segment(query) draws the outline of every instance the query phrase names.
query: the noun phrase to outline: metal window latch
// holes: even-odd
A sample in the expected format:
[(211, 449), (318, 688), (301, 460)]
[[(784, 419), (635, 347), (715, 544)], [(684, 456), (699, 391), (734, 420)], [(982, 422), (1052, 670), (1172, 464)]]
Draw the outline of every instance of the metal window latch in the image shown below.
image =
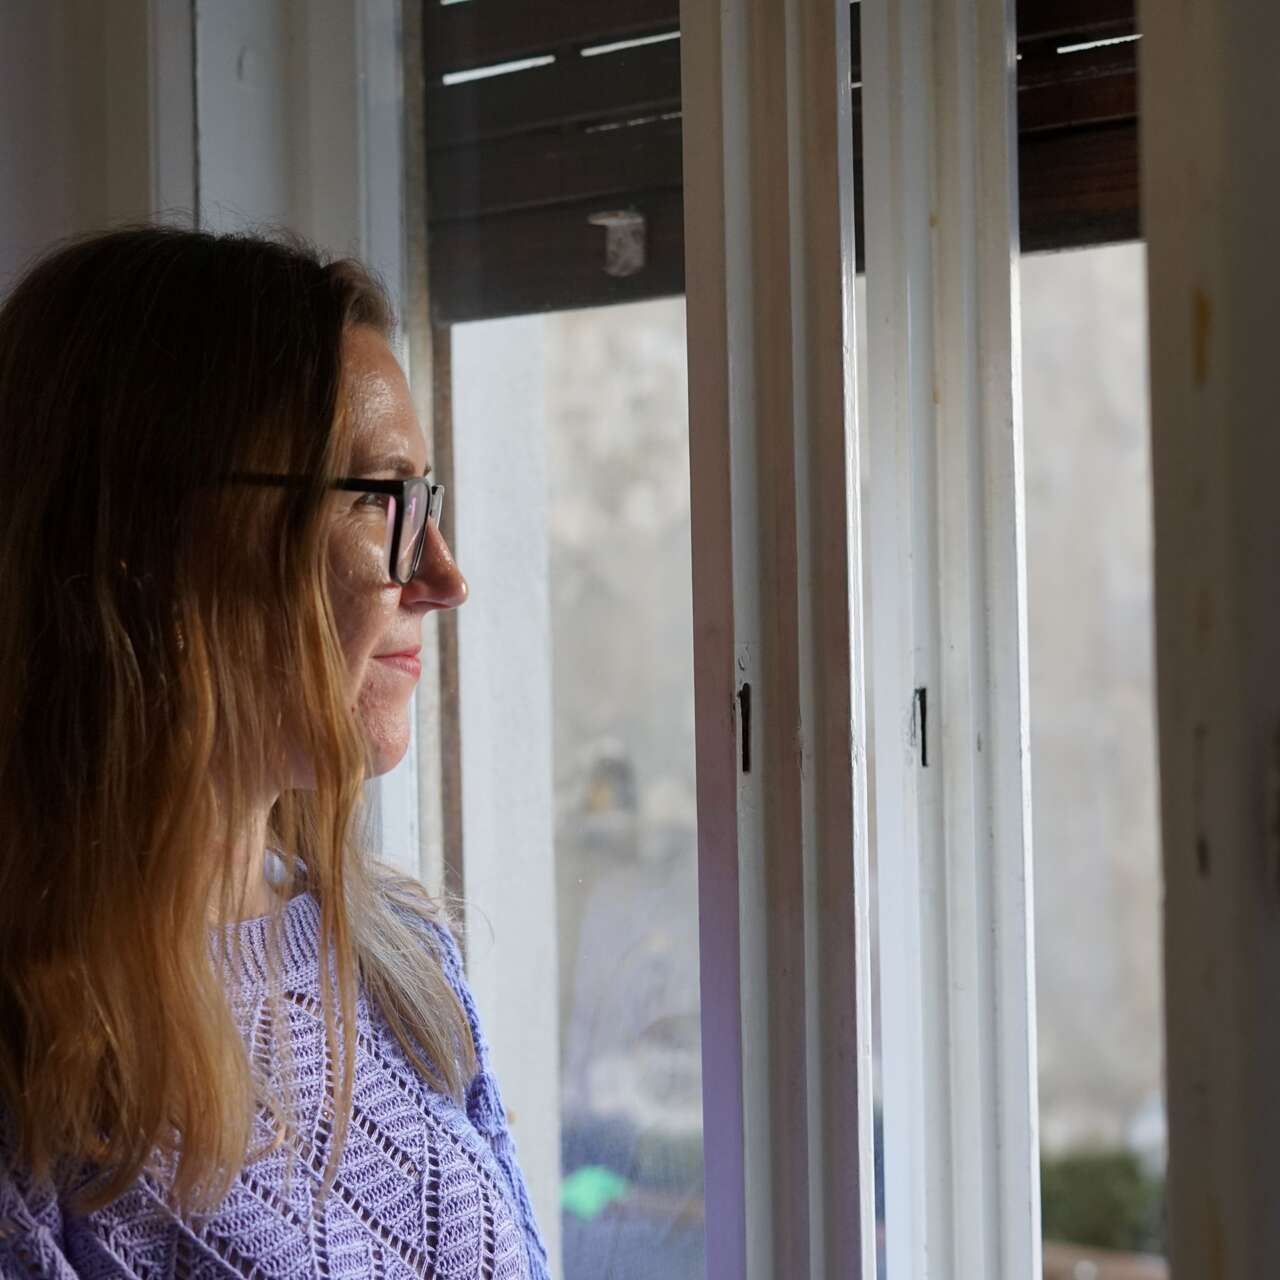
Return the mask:
[(604, 270), (610, 276), (624, 278), (639, 273), (646, 264), (646, 221), (643, 214), (627, 210), (601, 211), (588, 217), (590, 225), (603, 227), (606, 233)]
[(915, 690), (913, 702), (913, 738), (917, 738), (920, 751), (920, 765), (925, 768), (929, 768), (928, 721), (928, 687), (920, 687)]

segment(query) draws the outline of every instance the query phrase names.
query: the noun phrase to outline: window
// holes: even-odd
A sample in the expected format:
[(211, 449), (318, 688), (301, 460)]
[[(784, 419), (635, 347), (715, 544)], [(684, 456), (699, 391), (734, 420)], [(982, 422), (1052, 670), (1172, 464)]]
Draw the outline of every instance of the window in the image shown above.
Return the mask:
[(473, 496), (457, 513), (455, 550), (472, 584), (472, 599), (458, 617), (464, 871), (469, 966), (513, 1113), (513, 1128), (543, 1223), (559, 1243), (558, 1273), (568, 1277), (702, 1276), (702, 1146), (687, 413), (683, 305), (678, 300), (462, 325), (452, 330), (452, 453), (458, 489)]
[[(554, 404), (571, 396), (579, 370), (561, 367), (555, 345), (580, 326), (573, 340), (581, 356), (624, 312), (588, 319), (567, 310), (690, 291), (690, 343), (702, 378), (725, 377), (728, 430), (707, 387), (692, 388), (699, 410), (692, 486), (705, 537), (694, 546), (694, 575), (720, 584), (697, 594), (699, 785), (720, 788), (704, 808), (702, 875), (717, 885), (700, 903), (704, 979), (728, 984), (701, 1010), (715, 1081), (703, 1188), (709, 1218), (716, 1204), (732, 1211), (706, 1262), (725, 1275), (752, 1265), (795, 1266), (804, 1222), (823, 1221), (829, 1256), (866, 1261), (870, 1177), (861, 610), (886, 618), (895, 593), (917, 594), (921, 671), (894, 671), (879, 646), (873, 659), (877, 770), (891, 774), (890, 757), (906, 747), (909, 798), (876, 811), (883, 865), (922, 835), (937, 861), (897, 885), (899, 905), (929, 899), (941, 874), (947, 894), (903, 984), (882, 1000), (887, 1019), (940, 993), (923, 1037), (899, 1025), (882, 1064), (927, 1161), (948, 1161), (944, 1175), (961, 1192), (945, 1229), (956, 1266), (1022, 1268), (1040, 1254), (1034, 1216), (1015, 1206), (1036, 1181), (1022, 787), (1025, 669), (1021, 655), (1022, 494), (1004, 440), (977, 442), (982, 423), (1017, 415), (998, 383), (1016, 345), (1012, 313), (983, 315), (983, 365), (933, 371), (940, 404), (996, 395), (972, 426), (971, 454), (946, 453), (944, 503), (931, 509), (917, 458), (916, 556), (889, 568), (894, 587), (868, 603), (857, 592), (857, 555), (848, 527), (819, 529), (849, 498), (839, 434), (849, 369), (824, 362), (814, 317), (829, 323), (848, 298), (815, 300), (849, 266), (831, 196), (845, 227), (866, 199), (869, 254), (887, 228), (926, 215), (921, 203), (884, 191), (884, 101), (861, 103), (847, 152), (866, 177), (856, 194), (841, 161), (790, 153), (775, 123), (827, 105), (801, 86), (820, 82), (737, 79), (743, 70), (721, 30), (679, 32), (661, 4), (628, 10), (626, 31), (606, 30), (596, 9), (480, 21), (470, 4), (427, 5), (425, 15), (431, 317), (450, 329), (454, 488), (483, 496), (458, 520), (458, 554), (492, 570), (502, 603), (477, 596), (458, 622), (464, 883), (470, 960), (501, 1060), (520, 1062), (519, 1141), (542, 1163), (537, 1177), (542, 1217), (563, 1207), (561, 1250), (573, 1269), (574, 1251), (611, 1212), (616, 1220), (694, 1205), (702, 1175), (684, 1179), (673, 1205), (630, 1176), (639, 1144), (611, 1163), (582, 1153), (610, 1150), (629, 1072), (617, 1035), (594, 1027), (586, 1041), (582, 1002), (610, 1021), (609, 981), (593, 958), (619, 935), (653, 938), (629, 915), (671, 908), (651, 870), (605, 871), (584, 849), (641, 848), (646, 804), (688, 812), (689, 796), (665, 782), (648, 795), (645, 735), (618, 698), (574, 694), (597, 674), (581, 656), (599, 608), (582, 583), (600, 579), (604, 545), (582, 505), (527, 494), (543, 482), (554, 496), (560, 455)], [(1023, 235), (1034, 248), (1086, 243), (1136, 230), (1132, 8), (1102, 5), (1086, 34), (1056, 25), (1053, 7), (1020, 10)], [(957, 181), (946, 223), (960, 237), (942, 253), (938, 350), (974, 357), (962, 291), (945, 292), (971, 262), (998, 299), (1004, 264), (958, 212), (967, 196)], [(891, 1255), (896, 1238), (926, 1240), (941, 1203), (917, 1194), (940, 1168), (887, 1163)], [(833, 58), (861, 94), (861, 62), (886, 56), (855, 5), (851, 37), (805, 45), (804, 57)], [(853, 753), (842, 777), (791, 776), (786, 745), (797, 724), (824, 746), (811, 757), (820, 771), (842, 731)], [(922, 286), (912, 264), (871, 259), (871, 325), (885, 329), (887, 292), (900, 299)], [(651, 1070), (691, 1060), (690, 1005), (645, 1046)], [(940, 110), (936, 156), (975, 148), (979, 116)], [(823, 1138), (784, 1125), (779, 1080), (794, 1079), (803, 1112), (829, 1121)], [(754, 233), (784, 216), (816, 220), (784, 253)], [(661, 491), (615, 503), (613, 532), (653, 518)], [(853, 866), (832, 854), (840, 787), (851, 795)], [(831, 1162), (815, 1167), (811, 1194), (831, 1197), (820, 1220), (793, 1191), (812, 1149)], [(869, 390), (878, 425), (894, 359), (875, 360)], [(605, 650), (609, 662), (635, 662), (636, 624)], [(970, 1026), (944, 1066), (931, 1036)], [(584, 438), (600, 449), (612, 435), (578, 406)], [(849, 601), (842, 636), (825, 627), (829, 602)], [(555, 991), (555, 1036), (510, 1030), (546, 1019)], [(891, 470), (891, 450), (872, 442), (871, 476)], [(894, 393), (918, 394), (919, 351)], [(979, 203), (1012, 195), (990, 170)], [(623, 1225), (611, 1226), (615, 1263), (630, 1248)], [(1003, 34), (982, 53), (993, 71), (1007, 50)], [(1102, 36), (1104, 53), (1072, 47), (1072, 35)], [(837, 1083), (831, 1064), (856, 1061), (858, 1078)], [(882, 555), (885, 529), (868, 522), (872, 558)], [(894, 1145), (894, 1104), (886, 1097), (885, 1151)], [(986, 226), (1018, 214), (982, 203)], [(793, 350), (793, 369), (757, 354)], [(559, 924), (550, 938), (536, 924), (554, 909)], [(1063, 182), (1090, 173), (1085, 199)], [(600, 1116), (613, 1110), (614, 1131), (601, 1133)]]
[(699, 1278), (703, 1276), (702, 1095), (698, 972), (697, 860), (686, 357), (683, 302), (678, 299), (549, 316), (545, 322), (548, 404), (557, 909), (559, 943), (564, 1277)]

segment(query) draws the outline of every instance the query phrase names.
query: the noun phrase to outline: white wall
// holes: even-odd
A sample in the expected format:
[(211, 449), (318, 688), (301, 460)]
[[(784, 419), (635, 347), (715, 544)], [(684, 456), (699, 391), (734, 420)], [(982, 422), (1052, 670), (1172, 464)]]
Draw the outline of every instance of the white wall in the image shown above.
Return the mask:
[(397, 302), (403, 293), (403, 100), (399, 7), (395, 0), (196, 0), (201, 224), (219, 230), (251, 225), (288, 226), (332, 252), (360, 255), (383, 274)]
[(147, 77), (153, 39), (168, 0), (104, 0), (6, 0), (0, 37), (0, 293), (32, 258), (60, 238), (115, 222), (146, 217), (153, 207), (153, 171), (150, 146), (152, 110)]
[(64, 4), (32, 2), (10, 6), (0, 50), (0, 289), (5, 288), (16, 269), (52, 236), (67, 235), (75, 227), (75, 192), (64, 159), (70, 152), (72, 136), (69, 84), (73, 74), (67, 54), (67, 24)]
[(295, 125), (288, 83), (292, 39), (289, 5), (281, 0), (197, 0), (197, 96), (200, 139), (199, 201), (201, 225), (213, 230), (234, 230), (252, 226), (289, 225), (295, 213), (294, 184)]

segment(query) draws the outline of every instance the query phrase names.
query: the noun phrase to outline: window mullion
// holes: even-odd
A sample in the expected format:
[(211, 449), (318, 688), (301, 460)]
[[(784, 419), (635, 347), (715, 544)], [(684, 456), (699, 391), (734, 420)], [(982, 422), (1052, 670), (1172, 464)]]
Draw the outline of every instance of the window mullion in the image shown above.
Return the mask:
[(853, 456), (853, 200), (848, 5), (754, 0), (685, 0), (681, 8), (687, 291), (689, 348), (704, 1090), (708, 1276), (715, 1278), (874, 1275), (874, 1243), (863, 728), (853, 588), (858, 578), (855, 460)]
[(880, 895), (887, 1237), (890, 1270), (921, 1277), (1023, 1277), (1040, 1273), (1032, 956), (1025, 587), (1019, 363), (1013, 5), (1005, 0), (867, 0), (862, 4), (870, 390), (871, 615), (874, 627), (876, 804)]

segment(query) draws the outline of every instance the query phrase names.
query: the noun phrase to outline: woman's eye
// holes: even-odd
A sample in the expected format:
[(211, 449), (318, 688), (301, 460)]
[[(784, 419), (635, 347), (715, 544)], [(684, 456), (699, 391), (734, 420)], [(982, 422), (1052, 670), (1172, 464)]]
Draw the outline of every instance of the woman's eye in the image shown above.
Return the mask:
[(373, 506), (385, 511), (388, 507), (391, 500), (391, 495), (384, 493), (370, 492), (362, 495), (356, 501), (355, 506)]

